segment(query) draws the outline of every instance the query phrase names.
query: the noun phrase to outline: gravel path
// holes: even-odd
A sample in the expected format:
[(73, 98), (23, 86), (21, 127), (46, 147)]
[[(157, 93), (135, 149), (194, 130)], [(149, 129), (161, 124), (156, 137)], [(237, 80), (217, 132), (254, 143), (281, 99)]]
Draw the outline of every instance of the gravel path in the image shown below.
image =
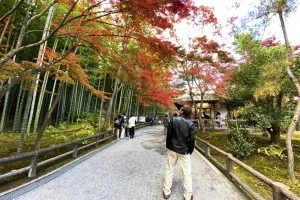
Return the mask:
[[(67, 170), (61, 169), (56, 172), (60, 174), (44, 183), (27, 190), (28, 192), (22, 195), (22, 189), (15, 191), (15, 200), (103, 200), (158, 200), (162, 199), (162, 188), (165, 165), (165, 139), (162, 126), (153, 126), (151, 127), (146, 127), (136, 131), (136, 137), (130, 141), (126, 138), (113, 143), (103, 150), (94, 152), (93, 155), (86, 158), (84, 162), (80, 162)], [(192, 167), (194, 198), (196, 200), (235, 200), (246, 199), (217, 169), (210, 164), (196, 151), (192, 156)], [(179, 163), (174, 173), (172, 192), (170, 200), (183, 200), (182, 174)], [(7, 196), (1, 199), (9, 199)], [(34, 182), (30, 185), (38, 184)]]

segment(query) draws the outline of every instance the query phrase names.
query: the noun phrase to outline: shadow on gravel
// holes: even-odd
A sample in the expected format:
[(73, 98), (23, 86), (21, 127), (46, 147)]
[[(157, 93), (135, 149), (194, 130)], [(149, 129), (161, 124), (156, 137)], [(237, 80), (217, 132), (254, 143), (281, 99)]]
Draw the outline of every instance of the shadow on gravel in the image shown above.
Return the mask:
[(149, 150), (153, 150), (161, 155), (165, 155), (166, 151), (165, 145), (165, 141), (164, 140), (152, 139), (154, 140), (149, 140), (141, 143), (141, 144), (145, 149)]

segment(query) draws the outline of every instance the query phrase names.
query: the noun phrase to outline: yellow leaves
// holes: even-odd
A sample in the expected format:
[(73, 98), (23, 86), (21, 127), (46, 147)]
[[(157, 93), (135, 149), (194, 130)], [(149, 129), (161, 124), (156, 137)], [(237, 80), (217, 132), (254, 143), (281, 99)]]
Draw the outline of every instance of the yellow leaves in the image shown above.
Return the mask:
[(0, 71), (1, 69), (0, 78), (0, 82), (4, 82), (9, 80), (9, 79), (14, 77), (16, 76), (26, 69), (29, 66), (22, 64), (11, 61), (9, 61), (2, 66), (1, 65)]
[(258, 88), (255, 92), (254, 94), (254, 98), (257, 100), (261, 98), (264, 99), (268, 96), (277, 96), (281, 88), (281, 84), (275, 80), (273, 81), (265, 82), (263, 86)]
[[(0, 82), (4, 82), (9, 80), (10, 79), (18, 76), (23, 72), (27, 70), (35, 69), (36, 68), (36, 64), (31, 62), (25, 61), (21, 62), (23, 63), (18, 63), (11, 61), (9, 61), (2, 66), (1, 65), (0, 71), (1, 69), (0, 78)], [(30, 75), (27, 75), (24, 79), (28, 80), (32, 78)]]
[(262, 76), (262, 84), (258, 87), (254, 93), (254, 97), (256, 100), (260, 99), (264, 99), (268, 96), (277, 96), (282, 89), (281, 90), (283, 82), (284, 83), (283, 79), (285, 72), (285, 60), (277, 60), (277, 62), (274, 58), (274, 60), (270, 60), (270, 63), (266, 64), (263, 69)]
[(68, 72), (59, 70), (57, 73), (57, 74), (56, 78), (61, 81), (68, 84), (74, 84), (74, 80), (68, 75)]
[(36, 64), (31, 62), (25, 61), (24, 60), (21, 64), (22, 68), (24, 68), (26, 70), (30, 69), (34, 69), (38, 66)]

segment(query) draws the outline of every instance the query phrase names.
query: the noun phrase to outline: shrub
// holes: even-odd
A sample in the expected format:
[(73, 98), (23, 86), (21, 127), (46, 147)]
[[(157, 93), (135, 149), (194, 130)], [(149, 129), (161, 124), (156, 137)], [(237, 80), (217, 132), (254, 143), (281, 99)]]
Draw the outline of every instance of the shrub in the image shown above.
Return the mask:
[(255, 148), (254, 149), (255, 144), (251, 137), (250, 138), (249, 131), (246, 129), (231, 129), (229, 132), (228, 137), (229, 147), (231, 151), (232, 154), (238, 158), (246, 158), (248, 157), (254, 152)]
[(285, 156), (284, 153), (284, 152), (286, 149), (287, 148), (281, 147), (278, 145), (271, 145), (267, 147), (262, 147), (257, 150), (259, 154), (262, 154), (268, 156), (275, 156), (280, 158), (281, 159)]
[(244, 120), (227, 120), (228, 126), (229, 129), (233, 129), (240, 128), (244, 129), (246, 126), (246, 121)]

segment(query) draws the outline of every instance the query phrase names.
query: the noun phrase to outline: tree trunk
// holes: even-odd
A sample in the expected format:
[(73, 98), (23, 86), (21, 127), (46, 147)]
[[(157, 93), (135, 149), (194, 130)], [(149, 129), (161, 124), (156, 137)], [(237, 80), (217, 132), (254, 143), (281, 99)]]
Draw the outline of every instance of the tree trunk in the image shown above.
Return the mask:
[[(89, 91), (88, 93), (87, 104), (86, 102), (85, 112), (90, 112), (90, 108), (92, 97), (92, 92)], [(96, 77), (94, 77), (93, 83), (93, 87), (96, 83)], [(99, 86), (100, 84), (99, 85), (98, 83), (97, 90), (99, 90)], [(100, 80), (98, 81), (100, 82)]]
[(78, 117), (81, 116), (82, 112), (82, 104), (83, 100), (84, 88), (82, 85), (80, 88), (80, 94), (77, 109), (78, 107), (77, 111), (77, 115)]
[(35, 134), (37, 131), (38, 126), (40, 117), (41, 111), (42, 106), (44, 97), (47, 84), (49, 75), (49, 71), (47, 71), (44, 76), (44, 78), (40, 93), (39, 97), (36, 111), (35, 115), (34, 124), (33, 133)]
[[(116, 113), (117, 101), (119, 97), (119, 92), (118, 93), (117, 91), (116, 96), (114, 99), (113, 107), (113, 111), (112, 115), (114, 115)], [(118, 89), (116, 90), (120, 91)]]
[(30, 90), (28, 93), (28, 95), (26, 103), (25, 110), (23, 116), (21, 128), (20, 138), (17, 151), (18, 154), (22, 152), (23, 150), (23, 144), (26, 131), (27, 127), (28, 120), (31, 104), (32, 99), (33, 95), (33, 90)]
[[(288, 167), (289, 179), (294, 182), (296, 180), (295, 176), (294, 165), (294, 156), (292, 144), (292, 139), (295, 128), (299, 120), (300, 114), (300, 99), (298, 99), (297, 106), (293, 116), (293, 118), (289, 126), (286, 137), (286, 144), (288, 160)], [(292, 54), (291, 48), (290, 45), (288, 38), (282, 11), (278, 12), (284, 37), (285, 43), (287, 50), (287, 61), (291, 58)], [(289, 77), (292, 81), (297, 91), (299, 97), (300, 95), (300, 85), (298, 80), (293, 73), (289, 65), (287, 65), (286, 68), (287, 73)]]
[(0, 124), (0, 132), (1, 134), (4, 130), (4, 126), (6, 117), (6, 113), (8, 101), (10, 93), (9, 91), (8, 91), (5, 96), (4, 104), (3, 107), (1, 119)]
[(121, 91), (119, 103), (118, 107), (118, 111), (121, 112), (121, 104), (122, 106), (124, 99), (123, 101), (124, 97), (124, 92), (125, 88), (126, 87), (122, 86)]
[(27, 135), (29, 134), (31, 130), (31, 126), (32, 122), (33, 114), (35, 108), (35, 104), (37, 93), (39, 83), (40, 73), (38, 73), (38, 75), (36, 77), (35, 87), (33, 91), (33, 95), (32, 99), (30, 112), (28, 121), (27, 125), (27, 129), (26, 133)]
[(6, 31), (11, 19), (11, 16), (9, 17), (8, 18), (5, 25), (3, 30), (2, 31), (0, 38), (0, 44), (1, 44), (4, 37)]
[[(104, 100), (101, 100), (100, 108), (99, 115), (99, 119), (98, 130), (102, 129), (101, 128), (102, 114)], [(105, 73), (103, 84), (103, 89), (102, 90), (104, 94), (105, 91), (106, 79), (106, 75)]]
[(132, 105), (133, 93), (133, 89), (131, 89), (130, 94), (130, 98), (129, 107), (129, 111), (127, 117), (128, 115), (128, 120), (129, 118), (132, 113), (131, 109)]
[[(55, 126), (57, 127), (58, 126), (60, 122), (59, 118), (61, 110), (62, 102), (62, 98), (59, 98), (58, 102), (56, 107), (57, 107), (56, 115), (55, 120)], [(64, 87), (65, 86), (61, 86), (63, 87), (61, 90), (62, 90), (61, 93), (63, 93), (63, 91)], [(60, 95), (61, 97), (61, 94)]]
[(62, 103), (62, 107), (61, 111), (60, 120), (63, 120), (65, 116), (66, 112), (65, 114), (66, 110), (66, 103), (67, 97), (66, 99), (67, 93), (67, 87), (68, 86), (64, 85), (63, 92)]
[(103, 125), (102, 130), (107, 130), (108, 126), (110, 123), (111, 115), (113, 104), (117, 90), (118, 86), (120, 82), (119, 78), (117, 76), (116, 79), (114, 83), (114, 86), (111, 98), (109, 102), (109, 105), (106, 113), (105, 120)]
[(49, 120), (57, 104), (60, 97), (61, 91), (64, 83), (60, 82), (58, 88), (57, 94), (50, 109), (48, 109), (47, 113), (43, 122), (38, 132), (38, 134), (35, 143), (35, 150), (39, 150), (43, 134), (47, 126)]
[[(98, 104), (98, 99), (96, 96), (95, 99), (94, 110), (96, 113)], [(99, 90), (101, 83), (101, 79), (99, 79), (98, 86), (97, 85), (97, 90)], [(100, 126), (99, 129), (100, 131)], [(106, 75), (105, 76), (106, 78)], [(105, 84), (105, 83), (104, 82), (104, 84)], [(93, 98), (93, 97), (92, 96), (92, 98)]]
[(141, 121), (140, 120), (139, 121), (140, 117), (139, 111), (140, 111), (139, 107), (140, 107), (138, 103), (138, 100), (136, 100), (136, 108), (135, 115), (137, 118), (137, 122)]
[[(39, 84), (40, 74), (39, 72), (36, 78), (35, 88), (34, 90), (32, 102), (30, 114), (28, 123), (27, 132), (28, 135), (31, 130), (31, 125), (33, 117), (33, 113), (35, 108), (35, 105), (37, 94)], [(50, 23), (53, 13), (54, 7), (51, 7), (49, 10), (46, 20), (43, 32), (42, 39), (42, 40), (46, 38), (49, 34), (50, 28)], [(37, 61), (37, 65), (41, 68), (42, 64), (45, 52), (47, 45), (47, 40), (46, 42), (40, 45)], [(41, 90), (40, 96), (42, 95), (42, 91)], [(40, 101), (40, 98), (39, 99)], [(34, 131), (35, 133), (35, 130)]]
[(13, 127), (13, 132), (19, 131), (20, 129), (20, 124), (22, 113), (24, 103), (25, 95), (26, 92), (23, 89), (22, 91), (23, 82), (22, 80), (20, 87), (20, 92), (19, 90), (17, 105), (14, 118)]
[(74, 99), (76, 87), (77, 83), (77, 80), (75, 83), (75, 86), (72, 86), (71, 103), (70, 101), (70, 104), (68, 114), (68, 122), (70, 122), (70, 119), (72, 115), (72, 113), (74, 101), (75, 97)]

